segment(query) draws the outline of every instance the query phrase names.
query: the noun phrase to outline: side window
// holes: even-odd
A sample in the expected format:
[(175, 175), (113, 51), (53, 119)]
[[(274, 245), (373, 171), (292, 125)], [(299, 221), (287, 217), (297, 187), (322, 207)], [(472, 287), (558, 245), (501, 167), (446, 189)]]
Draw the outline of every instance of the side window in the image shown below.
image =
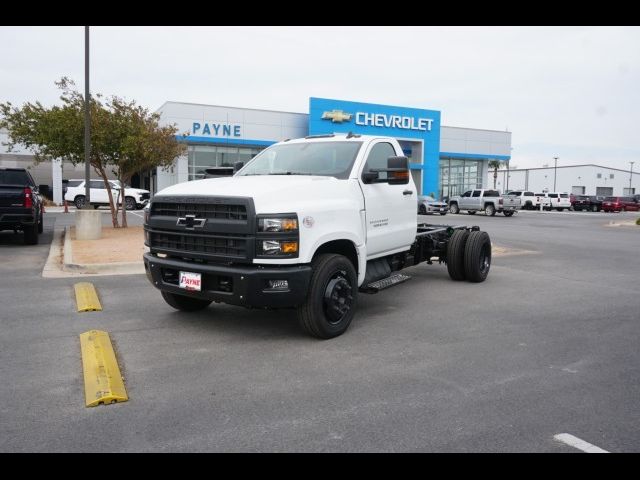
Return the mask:
[(524, 195), (527, 196), (534, 196), (534, 193), (532, 192), (525, 192)]
[(473, 197), (480, 197), (481, 193), (481, 191), (479, 190), (474, 190), (472, 196)]
[(471, 195), (471, 191), (467, 191), (461, 196), (464, 197), (470, 197)]
[(70, 187), (77, 187), (84, 183), (83, 181), (77, 180), (69, 180), (67, 186)]
[[(388, 164), (387, 159), (392, 156), (396, 156), (396, 152), (390, 143), (379, 143), (374, 146), (369, 154), (363, 171), (367, 172), (373, 169), (386, 169)], [(379, 178), (385, 180), (387, 179), (387, 172), (379, 172)]]
[(90, 188), (93, 189), (105, 189), (104, 182), (102, 181), (90, 181)]

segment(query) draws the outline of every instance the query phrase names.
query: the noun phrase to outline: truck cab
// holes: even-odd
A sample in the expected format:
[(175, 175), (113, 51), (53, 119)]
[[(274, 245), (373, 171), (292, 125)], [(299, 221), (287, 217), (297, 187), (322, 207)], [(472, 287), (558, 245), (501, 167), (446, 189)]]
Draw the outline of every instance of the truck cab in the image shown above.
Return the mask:
[[(418, 193), (399, 143), (393, 138), (347, 134), (314, 136), (277, 143), (264, 150), (231, 177), (200, 180), (175, 185), (158, 192), (145, 212), (145, 243), (151, 250), (143, 257), (148, 277), (172, 307), (182, 310), (195, 310), (207, 307), (213, 301), (259, 308), (296, 308), (301, 325), (312, 336), (329, 338), (343, 333), (351, 322), (359, 291), (373, 292), (404, 281), (402, 276), (392, 276), (393, 272), (436, 256), (445, 262), (447, 241), (458, 230), (464, 230), (465, 237), (471, 234), (471, 229), (418, 225), (416, 212)], [(482, 236), (483, 262), (477, 264), (484, 281), (490, 262), (490, 247)], [(458, 261), (453, 268), (464, 278), (463, 265)], [(471, 267), (470, 277), (476, 278), (477, 270)]]

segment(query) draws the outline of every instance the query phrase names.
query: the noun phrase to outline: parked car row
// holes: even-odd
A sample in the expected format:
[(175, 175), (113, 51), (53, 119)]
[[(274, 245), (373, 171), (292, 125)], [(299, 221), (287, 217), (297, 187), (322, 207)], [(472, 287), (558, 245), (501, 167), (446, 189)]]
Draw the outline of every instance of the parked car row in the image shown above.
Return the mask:
[(508, 194), (520, 198), (522, 206), (522, 209), (530, 210), (539, 209), (542, 203), (542, 208), (549, 211), (555, 209), (558, 211), (562, 211), (570, 209), (572, 205), (571, 204), (570, 195), (567, 193), (555, 192), (535, 193), (532, 191), (519, 190), (507, 192)]
[[(124, 197), (125, 209), (130, 210), (142, 209), (150, 202), (150, 193), (148, 190), (132, 188), (125, 184), (125, 191), (124, 195), (118, 195), (120, 189), (120, 183), (116, 180), (109, 180), (114, 200), (119, 197), (119, 204), (121, 205)], [(85, 181), (81, 179), (70, 179), (67, 184), (66, 191), (64, 196), (65, 200), (74, 204), (79, 209), (83, 208), (85, 203)], [(95, 210), (100, 206), (109, 205), (109, 199), (107, 190), (102, 179), (91, 179), (89, 183), (91, 204)]]

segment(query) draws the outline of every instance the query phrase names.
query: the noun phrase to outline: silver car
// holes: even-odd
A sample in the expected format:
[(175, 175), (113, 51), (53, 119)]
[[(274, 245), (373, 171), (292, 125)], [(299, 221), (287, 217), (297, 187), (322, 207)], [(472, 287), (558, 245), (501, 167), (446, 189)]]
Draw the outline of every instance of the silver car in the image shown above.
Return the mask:
[(449, 209), (448, 204), (445, 202), (435, 200), (434, 198), (428, 195), (422, 195), (418, 197), (418, 214), (426, 215), (427, 214), (438, 213), (441, 215), (446, 215)]

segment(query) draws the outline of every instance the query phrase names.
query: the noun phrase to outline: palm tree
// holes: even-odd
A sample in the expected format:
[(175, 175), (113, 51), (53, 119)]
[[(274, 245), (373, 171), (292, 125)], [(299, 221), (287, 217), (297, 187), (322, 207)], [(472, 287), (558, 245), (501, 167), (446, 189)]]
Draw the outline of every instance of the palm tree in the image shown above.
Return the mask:
[(503, 161), (497, 160), (490, 160), (488, 163), (488, 168), (493, 169), (494, 175), (493, 174), (494, 179), (494, 183), (493, 188), (495, 191), (496, 187), (498, 173), (498, 169), (505, 163)]

